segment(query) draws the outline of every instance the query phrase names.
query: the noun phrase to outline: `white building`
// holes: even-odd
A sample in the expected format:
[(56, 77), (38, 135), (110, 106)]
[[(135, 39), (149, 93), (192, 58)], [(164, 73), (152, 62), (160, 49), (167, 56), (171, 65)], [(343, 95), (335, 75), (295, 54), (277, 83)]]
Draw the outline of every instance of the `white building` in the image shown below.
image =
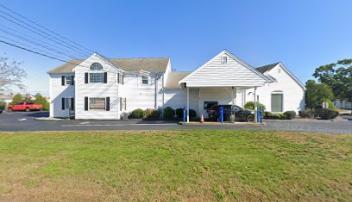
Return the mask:
[(194, 109), (198, 115), (202, 114), (207, 117), (205, 108), (211, 104), (234, 104), (242, 106), (247, 102), (257, 100), (265, 105), (268, 111), (277, 112), (292, 111), (299, 111), (304, 109), (304, 86), (281, 62), (261, 67), (256, 69), (247, 64), (229, 52), (224, 50), (203, 65), (192, 72), (176, 72), (171, 70), (171, 62), (169, 58), (137, 58), (107, 59), (95, 53), (85, 60), (77, 60), (71, 61), (48, 72), (50, 76), (50, 117), (68, 117), (74, 115), (76, 119), (117, 119), (137, 108), (147, 108), (162, 109), (166, 107)]

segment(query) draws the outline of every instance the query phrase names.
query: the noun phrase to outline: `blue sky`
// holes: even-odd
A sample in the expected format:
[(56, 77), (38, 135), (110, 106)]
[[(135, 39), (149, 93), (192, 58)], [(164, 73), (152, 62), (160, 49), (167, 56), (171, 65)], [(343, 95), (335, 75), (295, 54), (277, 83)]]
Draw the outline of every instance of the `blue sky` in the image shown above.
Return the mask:
[[(310, 0), (298, 0), (292, 1), (276, 0), (256, 1), (252, 0), (214, 1), (160, 1), (143, 1), (139, 0), (121, 1), (53, 0), (49, 1), (41, 0), (24, 1), (20, 0), (3, 0), (1, 3), (29, 18), (75, 41), (108, 57), (151, 57), (166, 56), (171, 57), (173, 66), (177, 70), (193, 70), (223, 49), (227, 49), (251, 65), (256, 66), (282, 61), (288, 68), (304, 82), (310, 78), (315, 68), (320, 65), (333, 62), (339, 59), (351, 57), (352, 49), (352, 28), (351, 24), (352, 16), (352, 1)], [(22, 62), (28, 76), (25, 82), (29, 91), (48, 94), (48, 76), (46, 71), (62, 63), (0, 44), (0, 54)]]

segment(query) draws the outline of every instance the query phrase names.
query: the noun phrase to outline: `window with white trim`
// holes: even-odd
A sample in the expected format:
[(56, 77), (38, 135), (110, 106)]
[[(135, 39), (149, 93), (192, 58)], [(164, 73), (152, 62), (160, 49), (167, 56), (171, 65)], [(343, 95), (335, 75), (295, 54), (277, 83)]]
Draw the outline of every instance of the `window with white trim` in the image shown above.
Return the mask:
[(104, 105), (106, 105), (105, 98), (89, 98), (89, 109), (92, 110), (105, 110), (106, 106)]
[(92, 83), (104, 83), (104, 73), (89, 73), (89, 82)]
[(65, 80), (66, 85), (73, 85), (73, 82), (74, 76), (67, 76), (66, 75)]
[(149, 80), (148, 76), (142, 76), (142, 84), (147, 85), (149, 84)]

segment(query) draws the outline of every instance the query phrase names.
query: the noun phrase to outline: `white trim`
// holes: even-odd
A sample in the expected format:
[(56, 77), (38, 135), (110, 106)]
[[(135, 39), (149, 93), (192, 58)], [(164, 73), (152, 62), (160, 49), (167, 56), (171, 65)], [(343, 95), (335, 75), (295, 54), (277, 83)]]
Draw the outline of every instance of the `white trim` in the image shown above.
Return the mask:
[[(237, 57), (228, 51), (226, 50), (224, 50), (209, 60), (204, 64), (199, 67), (195, 70), (180, 81), (179, 80), (179, 84), (183, 83), (187, 83), (188, 78), (190, 77), (199, 71), (205, 66), (207, 65), (217, 57), (223, 54), (227, 54), (230, 57), (238, 62), (246, 68), (250, 70), (251, 71), (256, 74), (267, 82), (272, 82), (271, 80), (261, 73), (259, 72), (254, 68), (243, 61), (241, 60)], [(228, 86), (233, 86), (231, 85), (230, 85)]]
[(266, 72), (269, 72), (273, 69), (279, 65), (280, 65), (283, 70), (299, 85), (303, 90), (306, 90), (305, 86), (294, 74), (289, 71), (285, 65), (281, 62), (279, 62), (275, 67), (268, 71)]

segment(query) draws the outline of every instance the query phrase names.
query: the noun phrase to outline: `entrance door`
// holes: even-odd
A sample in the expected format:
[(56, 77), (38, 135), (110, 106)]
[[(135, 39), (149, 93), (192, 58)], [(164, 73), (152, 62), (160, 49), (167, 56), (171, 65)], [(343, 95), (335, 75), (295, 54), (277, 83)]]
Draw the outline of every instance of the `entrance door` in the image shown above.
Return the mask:
[(283, 110), (283, 94), (271, 94), (271, 111), (274, 112), (282, 112)]

